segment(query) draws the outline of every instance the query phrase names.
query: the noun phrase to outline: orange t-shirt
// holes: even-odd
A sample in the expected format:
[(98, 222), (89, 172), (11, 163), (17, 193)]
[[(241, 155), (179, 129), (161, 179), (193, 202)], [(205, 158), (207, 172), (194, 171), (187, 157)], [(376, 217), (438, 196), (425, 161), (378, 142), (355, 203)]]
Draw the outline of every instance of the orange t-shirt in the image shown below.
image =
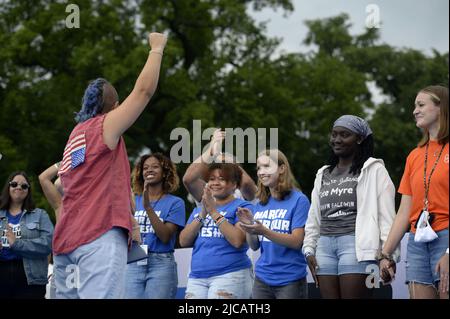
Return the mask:
[[(428, 195), (428, 211), (434, 214), (434, 218), (431, 225), (434, 231), (439, 231), (448, 228), (449, 222), (449, 144), (447, 143), (444, 148), (431, 178)], [(424, 198), (425, 194), (424, 181), (424, 163), (426, 146), (416, 148), (408, 155), (403, 176), (398, 191), (400, 194), (412, 196), (412, 206), (409, 219), (411, 226), (411, 232), (415, 233), (415, 224), (424, 207)], [(437, 141), (430, 141), (429, 145), (427, 162), (426, 179), (428, 184), (429, 175), (442, 147)]]

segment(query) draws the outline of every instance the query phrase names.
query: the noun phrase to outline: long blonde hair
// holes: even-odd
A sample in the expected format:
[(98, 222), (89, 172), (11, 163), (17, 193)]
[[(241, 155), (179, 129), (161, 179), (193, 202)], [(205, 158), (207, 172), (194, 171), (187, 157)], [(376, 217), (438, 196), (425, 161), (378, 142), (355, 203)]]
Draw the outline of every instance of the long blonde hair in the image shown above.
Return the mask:
[[(301, 189), (292, 172), (287, 158), (279, 149), (268, 149), (261, 152), (258, 156), (258, 158), (264, 155), (268, 156), (271, 159), (279, 166), (283, 165), (287, 168), (284, 173), (279, 175), (277, 186), (275, 187), (275, 191), (280, 195), (279, 199), (283, 200), (294, 188)], [(256, 196), (264, 206), (268, 201), (271, 195), (269, 187), (263, 185), (258, 177), (258, 188)]]

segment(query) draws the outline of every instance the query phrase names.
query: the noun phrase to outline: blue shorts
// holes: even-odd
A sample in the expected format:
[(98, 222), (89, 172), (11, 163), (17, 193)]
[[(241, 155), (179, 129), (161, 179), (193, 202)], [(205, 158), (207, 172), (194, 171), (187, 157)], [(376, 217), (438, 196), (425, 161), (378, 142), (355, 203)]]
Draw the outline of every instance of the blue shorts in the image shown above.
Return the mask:
[(413, 282), (430, 285), (435, 284), (440, 281), (439, 273), (435, 273), (435, 268), (440, 258), (444, 255), (449, 243), (449, 234), (448, 229), (444, 229), (444, 230), (437, 232), (438, 238), (430, 242), (424, 243), (414, 241), (415, 234), (411, 233), (410, 232), (407, 246), (406, 269), (406, 284)]
[(355, 237), (354, 233), (349, 235), (333, 236), (320, 236), (318, 241), (315, 258), (319, 267), (317, 271), (317, 275), (333, 275), (356, 274), (369, 274), (373, 268), (369, 265), (377, 265), (376, 261), (365, 261), (359, 262), (357, 261), (355, 245)]

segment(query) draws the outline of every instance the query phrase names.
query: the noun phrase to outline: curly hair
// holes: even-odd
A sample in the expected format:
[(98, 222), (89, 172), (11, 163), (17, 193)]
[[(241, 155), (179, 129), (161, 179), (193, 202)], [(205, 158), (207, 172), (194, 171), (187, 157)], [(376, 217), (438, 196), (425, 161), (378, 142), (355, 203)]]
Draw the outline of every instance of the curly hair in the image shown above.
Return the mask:
[[(374, 135), (370, 134), (363, 140), (361, 144), (358, 144), (350, 169), (350, 174), (359, 175), (363, 166), (365, 162), (368, 158), (373, 156), (374, 150), (374, 145), (373, 136)], [(330, 156), (328, 160), (328, 166), (329, 164), (328, 171), (331, 172), (335, 168), (339, 161), (339, 157), (333, 153), (332, 149)]]
[(147, 159), (152, 157), (158, 160), (162, 168), (163, 181), (162, 182), (162, 189), (164, 194), (175, 192), (179, 187), (179, 178), (177, 173), (175, 164), (167, 157), (160, 153), (155, 153), (151, 154), (142, 155), (135, 166), (134, 165), (132, 176), (132, 189), (134, 194), (142, 195), (144, 188), (144, 184), (143, 169), (144, 163)]
[[(285, 165), (286, 169), (285, 173), (279, 176), (277, 185), (275, 188), (276, 192), (280, 194), (281, 200), (282, 200), (291, 193), (292, 189), (296, 188), (301, 191), (301, 189), (293, 174), (291, 169), (287, 157), (280, 150), (276, 149), (269, 149), (262, 152), (258, 155), (258, 158), (265, 155), (272, 159), (278, 166)], [(260, 201), (263, 205), (267, 204), (271, 195), (269, 187), (263, 185), (258, 177), (258, 188), (256, 196)]]
[(208, 181), (211, 175), (214, 170), (220, 170), (221, 176), (228, 182), (236, 183), (236, 187), (239, 188), (241, 184), (242, 176), (242, 172), (238, 165), (239, 164), (229, 163), (212, 163), (208, 165), (208, 171), (206, 179), (206, 181)]
[(24, 177), (30, 187), (28, 190), (28, 193), (24, 200), (22, 204), (22, 210), (25, 209), (29, 211), (33, 210), (36, 207), (32, 198), (31, 185), (30, 181), (27, 175), (24, 171), (16, 171), (11, 173), (7, 179), (2, 190), (0, 197), (0, 210), (6, 210), (10, 208), (11, 200), (9, 190), (9, 184), (18, 174)]

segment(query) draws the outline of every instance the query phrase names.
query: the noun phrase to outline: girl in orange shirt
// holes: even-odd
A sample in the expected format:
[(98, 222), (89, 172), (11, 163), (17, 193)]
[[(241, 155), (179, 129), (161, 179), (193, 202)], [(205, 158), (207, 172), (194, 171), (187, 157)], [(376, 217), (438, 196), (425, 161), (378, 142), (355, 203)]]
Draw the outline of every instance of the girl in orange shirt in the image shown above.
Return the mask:
[[(448, 93), (448, 88), (441, 86), (430, 86), (420, 90), (415, 100), (415, 107), (413, 113), (417, 126), (423, 130), (423, 138), (418, 145), (408, 156), (403, 176), (398, 190), (402, 195), (401, 204), (380, 258), (380, 271), (383, 281), (389, 280), (395, 266), (390, 254), (399, 243), (406, 231), (410, 228), (410, 232), (407, 249), (406, 283), (409, 285), (410, 299), (448, 299), (449, 279), (449, 251), (448, 247), (449, 203), (448, 199), (449, 189), (449, 180)], [(416, 230), (422, 214), (424, 219), (429, 216), (428, 221), (432, 229), (428, 229), (432, 237), (425, 239), (420, 239)]]

